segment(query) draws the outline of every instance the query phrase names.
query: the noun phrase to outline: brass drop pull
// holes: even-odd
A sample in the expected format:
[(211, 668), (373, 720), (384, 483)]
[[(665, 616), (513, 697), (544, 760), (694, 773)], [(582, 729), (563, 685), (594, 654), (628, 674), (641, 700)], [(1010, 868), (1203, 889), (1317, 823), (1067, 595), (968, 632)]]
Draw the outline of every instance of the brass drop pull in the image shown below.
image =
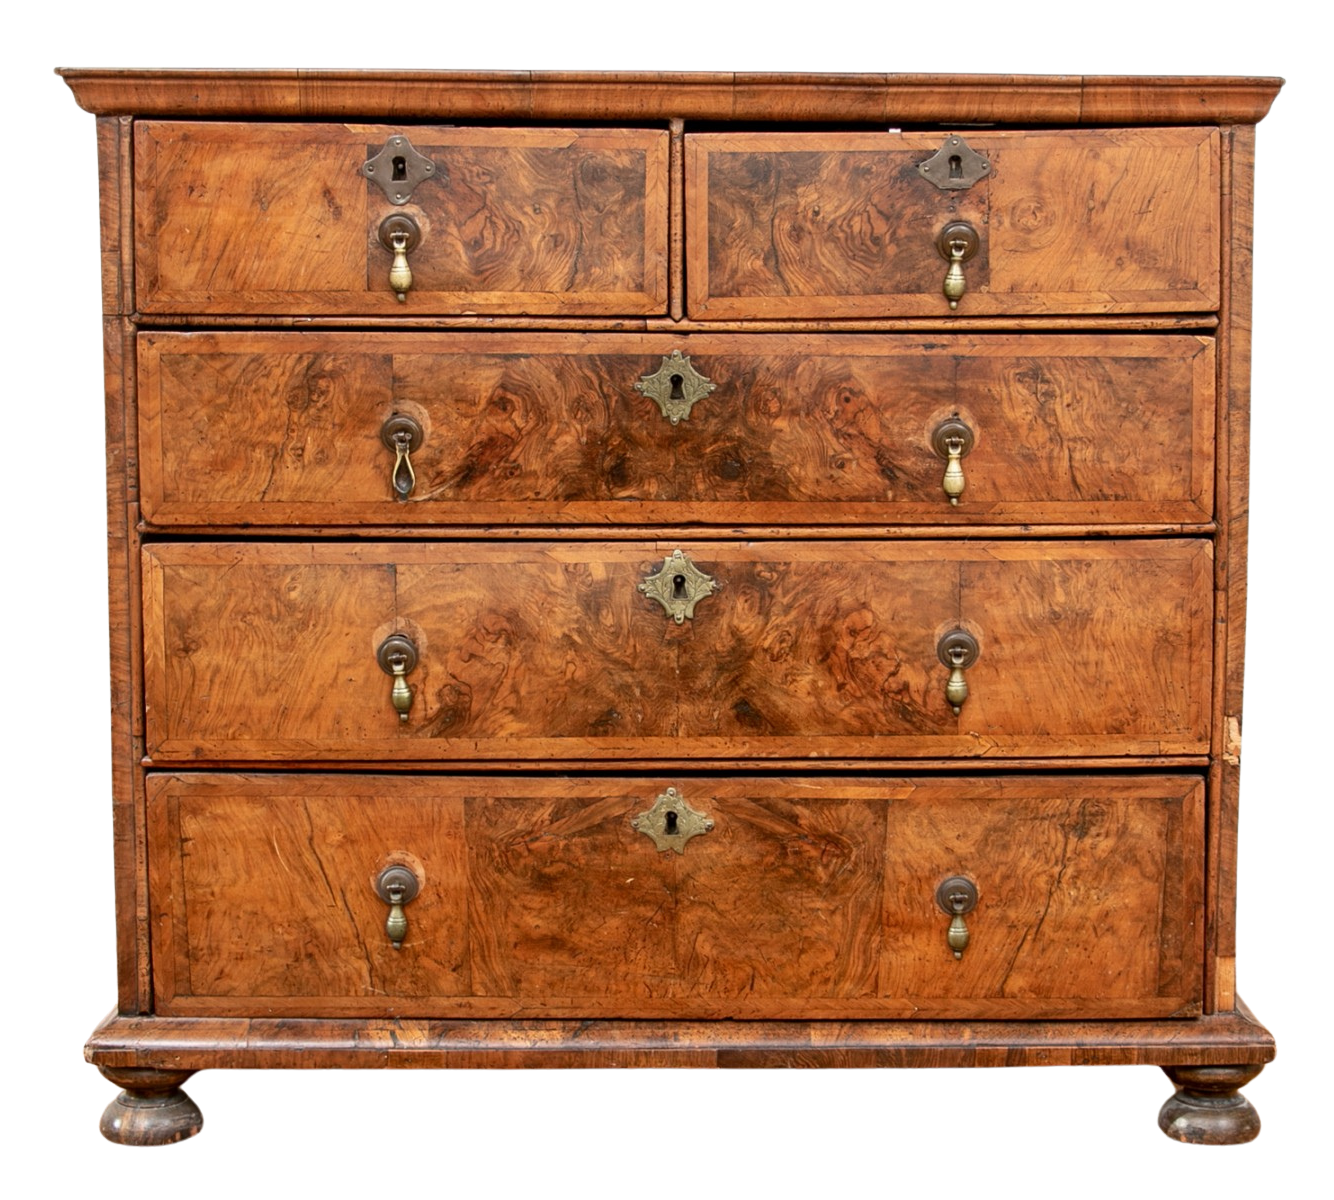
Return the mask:
[(961, 461), (973, 448), (974, 436), (970, 427), (956, 416), (938, 424), (932, 435), (932, 447), (937, 455), (947, 461), (941, 487), (953, 505), (957, 505), (967, 486)]
[(963, 917), (974, 910), (978, 900), (977, 888), (971, 880), (961, 876), (953, 876), (940, 883), (936, 893), (937, 904), (951, 919), (946, 938), (948, 946), (956, 960), (961, 959), (970, 941), (970, 934)]
[(408, 931), (408, 921), (403, 907), (417, 896), (420, 885), (415, 874), (407, 866), (393, 865), (382, 870), (375, 880), (375, 891), (382, 901), (391, 907), (384, 926), (386, 934), (396, 950), (400, 949)]
[(408, 260), (408, 253), (416, 247), (420, 240), (420, 230), (415, 220), (404, 213), (395, 213), (385, 218), (380, 224), (378, 234), (381, 244), (392, 253), (393, 259), (389, 274), (389, 284), (400, 302), (405, 302), (413, 283), (413, 276)]
[(695, 608), (699, 601), (715, 592), (721, 585), (713, 578), (698, 569), (689, 558), (678, 549), (664, 559), (663, 566), (658, 572), (651, 574), (638, 584), (638, 590), (661, 604), (666, 613), (679, 625), (687, 618), (693, 618)]
[(407, 722), (414, 695), (406, 680), (405, 675), (417, 666), (418, 654), (415, 644), (403, 634), (393, 634), (386, 638), (377, 649), (377, 661), (383, 671), (394, 678), (390, 696), (392, 706), (398, 714), (400, 722)]
[(416, 481), (410, 455), (420, 447), (425, 435), (420, 423), (407, 414), (394, 413), (383, 423), (380, 433), (382, 443), (396, 455), (391, 475), (391, 485), (395, 501), (406, 501), (414, 489)]
[(957, 221), (947, 224), (937, 237), (937, 249), (949, 264), (942, 289), (951, 310), (957, 309), (959, 301), (966, 292), (966, 281), (962, 264), (970, 259), (977, 253), (980, 243), (977, 232), (973, 226), (967, 222)]
[(975, 663), (979, 655), (979, 646), (977, 640), (965, 630), (955, 629), (942, 636), (938, 643), (938, 657), (942, 664), (950, 668), (950, 674), (946, 686), (946, 697), (957, 717), (961, 712), (961, 708), (969, 694), (969, 689), (963, 672)]

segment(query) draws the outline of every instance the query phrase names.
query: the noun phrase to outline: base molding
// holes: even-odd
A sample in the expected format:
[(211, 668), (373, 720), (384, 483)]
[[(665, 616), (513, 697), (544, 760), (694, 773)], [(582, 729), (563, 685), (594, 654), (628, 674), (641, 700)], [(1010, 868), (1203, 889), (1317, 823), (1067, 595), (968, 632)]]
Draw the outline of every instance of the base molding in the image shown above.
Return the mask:
[(192, 1136), (203, 1125), (199, 1110), (178, 1085), (196, 1070), (223, 1068), (725, 1068), (898, 1068), (1093, 1065), (1158, 1065), (1178, 1088), (1159, 1114), (1160, 1129), (1175, 1140), (1221, 1145), (1251, 1140), (1259, 1131), (1259, 1116), (1238, 1090), (1275, 1057), (1274, 1039), (1243, 1006), (1236, 1012), (1160, 1021), (642, 1021), (205, 1018), (111, 1015), (93, 1032), (84, 1056), (124, 1090), (108, 1108), (101, 1127), (106, 1137), (126, 1144), (157, 1145)]
[(895, 1068), (1075, 1065), (1260, 1066), (1274, 1059), (1274, 1038), (1242, 1007), (1237, 1012), (1162, 1021), (779, 1021), (521, 1021), (376, 1019), (169, 1018), (111, 1015), (92, 1033), (84, 1056), (96, 1066), (190, 1071), (221, 1068), (603, 1068), (607, 1067), (804, 1068)]

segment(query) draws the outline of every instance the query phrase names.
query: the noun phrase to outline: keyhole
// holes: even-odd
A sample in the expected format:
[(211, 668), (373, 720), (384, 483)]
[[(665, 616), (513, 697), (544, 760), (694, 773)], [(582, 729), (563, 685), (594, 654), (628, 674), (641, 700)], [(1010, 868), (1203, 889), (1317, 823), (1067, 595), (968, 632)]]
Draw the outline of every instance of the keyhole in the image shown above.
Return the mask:
[(674, 836), (677, 832), (677, 812), (669, 810), (665, 814), (664, 820), (665, 822), (665, 834)]
[(673, 599), (686, 599), (686, 584), (685, 575), (678, 574), (673, 577)]
[(670, 378), (671, 390), (669, 398), (673, 400), (685, 400), (682, 388), (683, 382), (683, 376), (674, 373)]
[(962, 179), (963, 176), (962, 171), (961, 156), (957, 155), (952, 155), (949, 159), (949, 177), (952, 179)]
[(397, 181), (406, 181), (406, 161), (404, 156), (394, 156), (392, 160), (392, 180)]

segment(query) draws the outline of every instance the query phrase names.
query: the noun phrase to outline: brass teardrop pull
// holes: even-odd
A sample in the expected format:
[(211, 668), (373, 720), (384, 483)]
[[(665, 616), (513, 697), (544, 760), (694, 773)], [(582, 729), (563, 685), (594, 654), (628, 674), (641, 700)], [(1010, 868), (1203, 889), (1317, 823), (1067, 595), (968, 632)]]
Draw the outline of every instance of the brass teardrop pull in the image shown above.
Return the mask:
[(946, 938), (948, 946), (956, 960), (961, 958), (970, 941), (970, 934), (964, 919), (965, 915), (973, 911), (978, 901), (977, 886), (970, 880), (961, 876), (953, 876), (940, 883), (936, 893), (937, 904), (951, 919)]
[(974, 433), (968, 425), (956, 416), (940, 423), (933, 432), (931, 442), (935, 453), (947, 461), (941, 487), (952, 505), (957, 505), (965, 490), (966, 482), (961, 460), (972, 450), (974, 443)]
[(380, 243), (394, 256), (389, 273), (389, 284), (400, 302), (405, 302), (413, 283), (413, 277), (407, 256), (420, 242), (420, 229), (415, 220), (404, 213), (395, 213), (385, 218), (380, 224), (378, 234)]
[(400, 633), (391, 635), (384, 640), (377, 649), (377, 662), (384, 672), (392, 676), (391, 703), (403, 724), (407, 722), (414, 695), (406, 680), (405, 676), (417, 666), (418, 654), (415, 644), (410, 638)]
[(948, 224), (941, 230), (936, 242), (939, 253), (949, 264), (942, 289), (951, 310), (955, 310), (966, 291), (966, 280), (962, 265), (976, 254), (981, 243), (976, 229), (967, 222), (957, 221)]
[(962, 706), (969, 694), (969, 689), (963, 672), (975, 663), (980, 653), (977, 640), (965, 630), (956, 629), (947, 633), (939, 640), (937, 649), (940, 662), (951, 669), (946, 686), (946, 697), (955, 715), (960, 715)]
[(419, 422), (407, 414), (394, 413), (383, 423), (380, 433), (382, 443), (396, 455), (391, 474), (391, 487), (395, 501), (406, 501), (414, 489), (416, 480), (410, 454), (419, 449), (424, 439), (424, 432)]
[(417, 896), (419, 889), (419, 882), (415, 874), (406, 866), (394, 865), (382, 870), (376, 878), (375, 889), (379, 898), (391, 907), (385, 923), (385, 932), (396, 950), (400, 949), (408, 931), (408, 921), (403, 907)]

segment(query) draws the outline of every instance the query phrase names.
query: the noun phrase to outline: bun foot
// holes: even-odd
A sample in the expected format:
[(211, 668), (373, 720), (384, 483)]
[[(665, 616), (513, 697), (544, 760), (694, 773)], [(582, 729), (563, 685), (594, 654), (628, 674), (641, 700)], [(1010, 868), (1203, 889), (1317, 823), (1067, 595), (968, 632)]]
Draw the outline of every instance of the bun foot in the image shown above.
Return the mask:
[(1217, 1145), (1241, 1144), (1253, 1140), (1260, 1132), (1260, 1119), (1256, 1110), (1238, 1090), (1257, 1076), (1263, 1067), (1259, 1064), (1189, 1067), (1162, 1067), (1178, 1090), (1161, 1108), (1158, 1119), (1160, 1128), (1168, 1136), (1184, 1143)]
[(193, 1136), (202, 1129), (203, 1119), (200, 1110), (180, 1086), (194, 1072), (133, 1068), (104, 1068), (99, 1068), (105, 1077), (125, 1089), (107, 1107), (101, 1119), (100, 1130), (109, 1141), (125, 1145), (148, 1146), (171, 1144)]

